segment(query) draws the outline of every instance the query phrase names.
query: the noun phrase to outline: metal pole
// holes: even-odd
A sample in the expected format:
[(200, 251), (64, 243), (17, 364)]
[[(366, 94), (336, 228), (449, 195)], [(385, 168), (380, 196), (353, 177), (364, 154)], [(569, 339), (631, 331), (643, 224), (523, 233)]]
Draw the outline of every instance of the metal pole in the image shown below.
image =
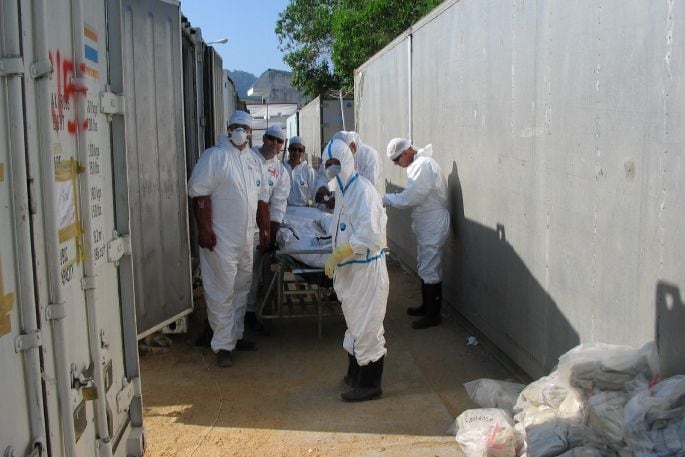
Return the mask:
[(343, 102), (342, 89), (339, 89), (339, 99), (340, 109), (342, 124), (342, 130), (347, 131), (346, 127), (344, 109)]
[[(42, 203), (45, 216), (45, 236), (49, 302), (47, 316), (51, 323), (53, 331), (59, 412), (62, 431), (62, 440), (66, 457), (76, 456), (75, 432), (71, 400), (71, 379), (69, 363), (67, 359), (66, 332), (64, 321), (66, 315), (64, 299), (61, 292), (59, 273), (60, 269), (59, 260), (58, 220), (56, 204), (54, 198), (45, 198)], [(54, 158), (51, 149), (50, 91), (48, 78), (43, 76), (36, 80), (38, 126), (39, 138), (39, 153), (41, 162), (42, 182), (45, 188), (45, 195), (52, 196), (56, 195)], [(35, 0), (33, 13), (34, 57), (36, 62), (49, 61), (47, 31), (49, 31), (47, 17), (47, 0)]]

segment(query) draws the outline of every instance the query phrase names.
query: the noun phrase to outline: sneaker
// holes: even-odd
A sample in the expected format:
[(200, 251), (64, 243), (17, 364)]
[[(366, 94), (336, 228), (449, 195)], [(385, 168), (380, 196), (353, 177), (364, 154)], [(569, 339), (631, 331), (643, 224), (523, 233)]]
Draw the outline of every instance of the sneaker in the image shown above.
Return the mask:
[(219, 350), (217, 353), (217, 365), (220, 367), (230, 367), (232, 366), (232, 362), (231, 351), (223, 350)]
[(236, 344), (235, 349), (238, 350), (255, 350), (256, 348), (256, 342), (243, 339), (239, 339)]

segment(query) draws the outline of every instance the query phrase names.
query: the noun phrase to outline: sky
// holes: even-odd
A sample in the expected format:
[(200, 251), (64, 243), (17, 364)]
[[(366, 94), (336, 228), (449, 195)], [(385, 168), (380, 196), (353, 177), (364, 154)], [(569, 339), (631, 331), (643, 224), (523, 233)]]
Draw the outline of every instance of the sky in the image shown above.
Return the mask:
[(290, 0), (181, 0), (181, 9), (193, 27), (201, 28), (204, 41), (208, 42), (225, 38), (229, 39), (228, 44), (216, 44), (212, 45), (221, 56), (223, 61), (223, 68), (233, 71), (238, 70), (246, 71), (258, 77), (267, 69), (291, 70), (282, 60), (282, 52), (278, 50), (278, 39), (274, 31), (279, 12), (283, 11)]

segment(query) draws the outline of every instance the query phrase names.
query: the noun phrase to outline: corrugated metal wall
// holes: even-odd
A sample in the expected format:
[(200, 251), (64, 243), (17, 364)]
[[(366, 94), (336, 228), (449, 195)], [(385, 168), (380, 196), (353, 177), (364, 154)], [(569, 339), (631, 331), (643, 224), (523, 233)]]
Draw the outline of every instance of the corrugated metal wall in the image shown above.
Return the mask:
[[(436, 158), (448, 178), (453, 229), (444, 253), (446, 300), (472, 322), (533, 377), (552, 369), (559, 354), (582, 341), (600, 341), (637, 345), (657, 337), (666, 373), (685, 370), (677, 349), (684, 346), (685, 309), (679, 288), (685, 286), (685, 244), (679, 239), (685, 219), (684, 119), (685, 93), (685, 6), (672, 1), (598, 0), (575, 2), (490, 2), (463, 0), (446, 2), (358, 69), (356, 76), (357, 128), (365, 142), (383, 152), (390, 137), (410, 136), (418, 147), (432, 142)], [(413, 237), (409, 228), (409, 213), (389, 210), (388, 232), (392, 250), (403, 260), (414, 266)], [(384, 171), (389, 189), (406, 185), (406, 172), (384, 161)]]
[(304, 139), (308, 158), (308, 162), (314, 166), (318, 166), (321, 155), (322, 142), (320, 121), (321, 115), (321, 107), (320, 98), (317, 97), (306, 105), (299, 111), (299, 129), (299, 135)]

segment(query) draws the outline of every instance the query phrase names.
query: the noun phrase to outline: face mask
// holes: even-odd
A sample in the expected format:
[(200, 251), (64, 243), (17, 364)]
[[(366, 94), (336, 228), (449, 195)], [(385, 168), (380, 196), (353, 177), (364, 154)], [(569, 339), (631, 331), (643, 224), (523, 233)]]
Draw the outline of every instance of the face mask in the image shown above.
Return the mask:
[(241, 128), (237, 128), (231, 132), (230, 137), (231, 141), (237, 146), (242, 146), (247, 140), (247, 133), (245, 130)]
[(332, 180), (340, 173), (341, 169), (341, 165), (337, 165), (333, 164), (326, 168), (326, 175), (330, 181), (331, 180)]

